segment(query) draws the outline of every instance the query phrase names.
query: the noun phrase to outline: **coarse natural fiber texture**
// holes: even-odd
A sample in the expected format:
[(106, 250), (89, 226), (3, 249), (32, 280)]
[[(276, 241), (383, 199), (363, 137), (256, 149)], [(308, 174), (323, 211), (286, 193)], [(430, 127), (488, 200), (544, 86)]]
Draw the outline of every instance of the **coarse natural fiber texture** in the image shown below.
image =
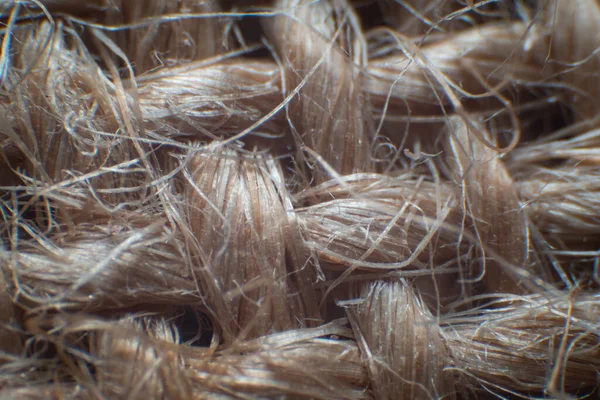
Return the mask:
[(594, 398), (600, 395), (600, 119), (600, 0), (0, 0), (2, 24), (0, 69), (0, 399), (443, 399)]

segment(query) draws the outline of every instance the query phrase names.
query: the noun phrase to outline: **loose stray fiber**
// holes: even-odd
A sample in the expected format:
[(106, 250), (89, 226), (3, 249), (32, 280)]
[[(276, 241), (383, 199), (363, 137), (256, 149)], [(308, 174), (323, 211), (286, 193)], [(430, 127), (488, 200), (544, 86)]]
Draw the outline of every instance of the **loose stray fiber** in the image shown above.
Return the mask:
[(1, 1), (0, 110), (0, 399), (382, 399), (595, 398), (598, 394), (600, 363), (600, 203), (598, 82), (600, 6), (596, 0), (184, 0), (27, 0)]

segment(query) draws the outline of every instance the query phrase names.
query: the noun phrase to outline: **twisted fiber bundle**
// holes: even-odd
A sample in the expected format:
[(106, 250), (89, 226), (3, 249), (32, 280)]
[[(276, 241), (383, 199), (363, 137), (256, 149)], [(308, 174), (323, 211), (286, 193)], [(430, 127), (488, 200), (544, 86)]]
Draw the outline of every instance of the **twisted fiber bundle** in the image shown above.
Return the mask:
[(600, 4), (595, 0), (370, 0), (178, 1), (172, 0), (0, 1), (3, 26), (0, 68), (0, 399), (355, 399), (584, 398), (597, 395), (600, 348), (599, 248), (600, 243), (599, 92)]

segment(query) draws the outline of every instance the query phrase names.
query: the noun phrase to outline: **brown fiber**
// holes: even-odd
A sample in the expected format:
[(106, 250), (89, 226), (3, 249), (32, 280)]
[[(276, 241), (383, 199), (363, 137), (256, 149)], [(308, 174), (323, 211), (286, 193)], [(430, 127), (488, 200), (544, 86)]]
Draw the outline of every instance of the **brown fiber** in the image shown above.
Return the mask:
[(600, 188), (599, 47), (600, 5), (596, 0), (50, 0), (0, 1), (1, 32), (0, 81), (0, 399), (382, 399), (595, 398), (600, 368)]

